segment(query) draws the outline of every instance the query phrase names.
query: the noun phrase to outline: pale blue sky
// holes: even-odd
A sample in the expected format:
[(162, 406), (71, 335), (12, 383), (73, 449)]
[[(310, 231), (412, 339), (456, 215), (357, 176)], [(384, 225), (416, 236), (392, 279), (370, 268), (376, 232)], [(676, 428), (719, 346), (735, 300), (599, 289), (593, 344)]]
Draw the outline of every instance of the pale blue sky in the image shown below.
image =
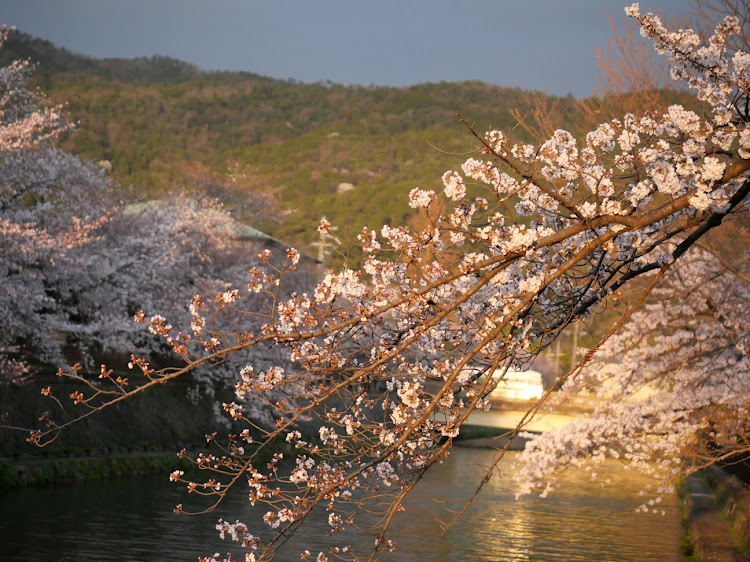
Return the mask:
[[(417, 83), (476, 79), (500, 85), (543, 90), (555, 94), (590, 95), (596, 86), (595, 48), (606, 46), (610, 31), (606, 13), (619, 17), (625, 4), (608, 0), (225, 0), (0, 0), (0, 21), (74, 51), (97, 57), (132, 57), (159, 54), (175, 57), (208, 69), (245, 70), (269, 76), (311, 82), (326, 80), (347, 84), (408, 85)], [(686, 0), (641, 0), (642, 11), (664, 10), (668, 14), (678, 14), (688, 8)]]

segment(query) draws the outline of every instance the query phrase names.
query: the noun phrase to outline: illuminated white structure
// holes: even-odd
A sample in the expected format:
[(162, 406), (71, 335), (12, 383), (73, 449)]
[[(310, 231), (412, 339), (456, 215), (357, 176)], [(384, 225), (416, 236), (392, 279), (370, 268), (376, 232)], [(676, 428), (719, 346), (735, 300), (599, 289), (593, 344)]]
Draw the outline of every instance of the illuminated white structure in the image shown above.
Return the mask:
[(505, 371), (501, 369), (494, 372), (492, 376), (497, 382), (496, 386), (489, 395), (489, 398), (494, 401), (526, 401), (537, 400), (541, 398), (544, 392), (543, 382), (541, 373), (532, 370), (526, 371), (521, 371), (509, 370)]

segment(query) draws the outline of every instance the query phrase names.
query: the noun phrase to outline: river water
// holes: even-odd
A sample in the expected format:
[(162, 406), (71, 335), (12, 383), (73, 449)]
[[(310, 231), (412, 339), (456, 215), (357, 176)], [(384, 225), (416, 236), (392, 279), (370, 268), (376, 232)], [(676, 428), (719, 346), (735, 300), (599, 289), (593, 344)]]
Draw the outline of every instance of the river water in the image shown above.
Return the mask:
[[(397, 550), (380, 560), (415, 561), (485, 561), (550, 560), (661, 561), (680, 560), (679, 543), (681, 528), (677, 498), (667, 496), (660, 505), (665, 515), (634, 513), (643, 500), (638, 493), (649, 481), (622, 470), (614, 463), (603, 468), (611, 472), (613, 485), (605, 488), (592, 484), (584, 471), (566, 476), (565, 486), (547, 498), (525, 497), (516, 501), (509, 467), (502, 478), (493, 478), (459, 521), (442, 538), (438, 521), (450, 519), (445, 509), (455, 509), (472, 493), (481, 474), (479, 466), (491, 463), (493, 451), (455, 448), (444, 464), (429, 472), (413, 492), (389, 536), (397, 542)], [(165, 561), (196, 560), (198, 555), (233, 552), (236, 560), (244, 559), (236, 543), (220, 540), (213, 527), (219, 516), (231, 521), (252, 519), (244, 493), (230, 499), (217, 512), (199, 516), (174, 515), (171, 510), (177, 503), (189, 504), (181, 487), (169, 484), (167, 474), (49, 489), (23, 489), (0, 495), (0, 560), (6, 562), (25, 561)], [(315, 554), (341, 542), (325, 536), (326, 524), (323, 517), (302, 528), (277, 556), (278, 561), (297, 560), (305, 547)]]

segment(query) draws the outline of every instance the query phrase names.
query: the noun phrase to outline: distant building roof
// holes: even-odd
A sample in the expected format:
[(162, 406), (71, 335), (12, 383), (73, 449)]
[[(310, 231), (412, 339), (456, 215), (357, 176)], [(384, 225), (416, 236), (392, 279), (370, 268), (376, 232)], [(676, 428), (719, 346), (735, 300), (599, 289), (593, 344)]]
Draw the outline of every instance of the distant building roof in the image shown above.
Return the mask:
[[(292, 246), (265, 233), (251, 226), (232, 218), (231, 230), (238, 241), (261, 241), (281, 246), (285, 248), (291, 248)], [(147, 209), (157, 209), (163, 206), (168, 200), (163, 199), (153, 199), (151, 200), (129, 204), (122, 209), (123, 214), (137, 214), (142, 212)], [(193, 204), (197, 207), (200, 203), (196, 199), (185, 197), (184, 200)], [(220, 211), (208, 208), (208, 213), (217, 213)], [(316, 261), (313, 257), (303, 254), (307, 258)]]

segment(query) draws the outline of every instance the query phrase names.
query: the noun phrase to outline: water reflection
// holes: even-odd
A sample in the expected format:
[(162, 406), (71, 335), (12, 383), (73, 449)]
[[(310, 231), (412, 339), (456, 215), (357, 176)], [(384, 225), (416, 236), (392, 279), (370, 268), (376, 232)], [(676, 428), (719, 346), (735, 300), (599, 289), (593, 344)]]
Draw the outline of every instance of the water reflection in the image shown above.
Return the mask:
[[(480, 475), (478, 465), (488, 465), (492, 458), (492, 451), (456, 449), (446, 462), (427, 475), (406, 502), (406, 511), (398, 515), (390, 536), (397, 542), (398, 550), (382, 559), (404, 561), (499, 560), (680, 560), (678, 545), (681, 532), (676, 498), (664, 498), (665, 516), (637, 514), (633, 511), (641, 502), (637, 492), (647, 483), (635, 475), (622, 472), (614, 464), (609, 468), (617, 485), (605, 488), (592, 485), (585, 473), (569, 474), (558, 492), (545, 499), (529, 497), (516, 501), (510, 472), (492, 480), (459, 521), (442, 538), (439, 520), (447, 521), (473, 491)], [(54, 490), (19, 490), (0, 497), (0, 559), (7, 561), (71, 561), (75, 560), (134, 561), (195, 560), (198, 555), (239, 550), (230, 542), (220, 541), (212, 527), (218, 517), (258, 521), (258, 513), (252, 513), (243, 493), (232, 498), (216, 513), (195, 517), (177, 516), (170, 511), (176, 503), (187, 503), (181, 489), (168, 484), (166, 474), (162, 476), (67, 487)], [(316, 553), (342, 541), (325, 536), (324, 516), (302, 527), (279, 555), (278, 560), (299, 560), (299, 554), (305, 547)], [(372, 545), (372, 537), (359, 537), (362, 546)]]

